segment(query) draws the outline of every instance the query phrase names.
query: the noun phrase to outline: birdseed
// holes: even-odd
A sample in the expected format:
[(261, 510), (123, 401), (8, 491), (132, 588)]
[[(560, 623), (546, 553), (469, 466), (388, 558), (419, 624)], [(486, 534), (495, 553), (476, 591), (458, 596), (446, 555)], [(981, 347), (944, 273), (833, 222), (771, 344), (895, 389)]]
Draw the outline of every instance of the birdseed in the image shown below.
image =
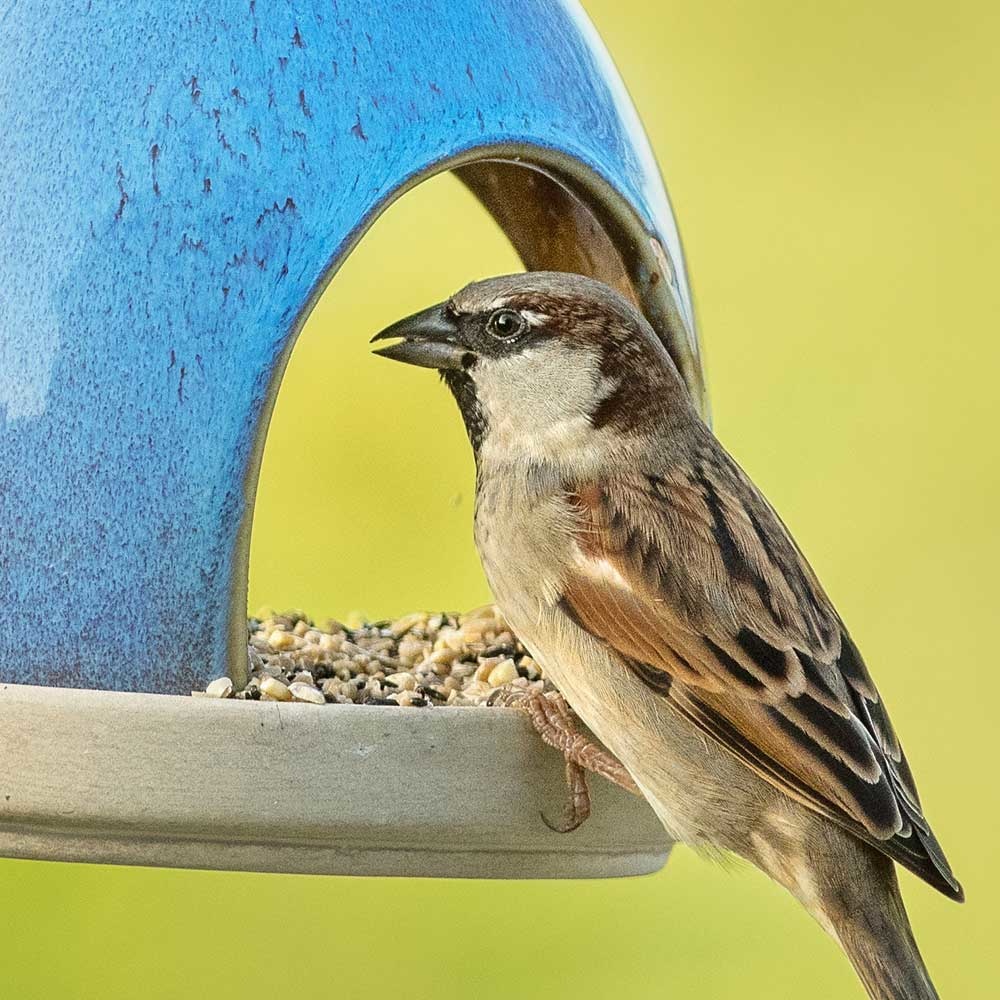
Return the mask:
[(415, 612), (390, 621), (363, 622), (355, 628), (331, 619), (319, 626), (299, 609), (277, 614), (266, 609), (248, 620), (248, 682), (242, 690), (235, 690), (229, 678), (216, 678), (195, 696), (324, 704), (399, 705), (423, 709), (438, 705), (467, 706), (490, 704), (497, 691), (552, 691), (541, 670), (510, 630), (496, 606), (488, 605), (463, 614)]
[(225, 676), (214, 679), (206, 688), (205, 693), (208, 697), (219, 698), (229, 698), (233, 693), (234, 688), (232, 680), (228, 677)]

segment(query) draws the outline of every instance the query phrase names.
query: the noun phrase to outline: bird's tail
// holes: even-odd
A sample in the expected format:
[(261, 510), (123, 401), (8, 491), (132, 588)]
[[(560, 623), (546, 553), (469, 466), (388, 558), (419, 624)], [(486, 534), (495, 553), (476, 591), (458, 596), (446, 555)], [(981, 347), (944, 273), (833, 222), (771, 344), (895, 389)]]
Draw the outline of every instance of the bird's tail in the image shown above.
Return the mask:
[(913, 936), (893, 872), (890, 884), (881, 886), (876, 898), (867, 897), (873, 905), (852, 912), (839, 907), (836, 913), (827, 911), (826, 915), (841, 946), (873, 1000), (939, 1000), (938, 994), (930, 978)]
[(818, 921), (838, 942), (873, 1000), (940, 1000), (914, 939), (899, 890), (894, 864), (885, 854), (829, 824), (818, 831), (825, 841), (814, 842), (813, 858), (822, 861), (797, 874), (782, 864), (770, 865), (769, 873), (793, 892)]

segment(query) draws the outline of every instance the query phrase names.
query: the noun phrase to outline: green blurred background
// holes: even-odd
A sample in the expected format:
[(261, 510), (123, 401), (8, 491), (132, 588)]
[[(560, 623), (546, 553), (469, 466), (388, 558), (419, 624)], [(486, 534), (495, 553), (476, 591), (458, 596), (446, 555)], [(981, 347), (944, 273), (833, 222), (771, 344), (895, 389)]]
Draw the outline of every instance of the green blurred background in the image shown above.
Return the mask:
[[(651, 136), (686, 240), (718, 434), (781, 510), (859, 641), (902, 733), (930, 815), (969, 896), (960, 908), (903, 874), (904, 892), (926, 957), (945, 999), (994, 997), (998, 900), (994, 719), (1000, 687), (993, 639), (998, 593), (997, 321), (1000, 13), (997, 3), (691, 3), (594, 0), (585, 4), (613, 53)], [(665, 871), (653, 877), (605, 882), (503, 883), (267, 876), (0, 862), (0, 996), (7, 998), (366, 997), (727, 998), (861, 998), (845, 960), (796, 904), (750, 868), (720, 867), (679, 848)], [(485, 214), (454, 178), (429, 180), (389, 209), (343, 267), (310, 318), (289, 366), (268, 440), (253, 535), (251, 605), (305, 606), (316, 614), (391, 614), (421, 607), (467, 608), (489, 598), (471, 540), (472, 463), (453, 404), (434, 376), (369, 358), (366, 338), (381, 326), (477, 277), (518, 268), (516, 259)]]

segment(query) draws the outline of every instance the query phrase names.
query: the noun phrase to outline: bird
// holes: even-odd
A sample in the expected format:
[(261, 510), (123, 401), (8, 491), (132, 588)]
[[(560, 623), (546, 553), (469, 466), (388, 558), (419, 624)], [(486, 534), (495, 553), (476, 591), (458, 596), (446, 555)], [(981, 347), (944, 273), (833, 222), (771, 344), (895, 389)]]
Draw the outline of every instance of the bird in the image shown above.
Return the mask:
[(932, 1000), (938, 996), (918, 950), (899, 891), (894, 861), (957, 902), (965, 896), (924, 813), (907, 759), (861, 653), (783, 521), (697, 412), (669, 352), (639, 310), (615, 289), (583, 275), (531, 271), (472, 282), (445, 301), (398, 321), (372, 338), (384, 358), (437, 370), (456, 400), (474, 453), (476, 470), (474, 540), (496, 603), (522, 643), (603, 747), (595, 749), (567, 728), (565, 711), (535, 711), (552, 744), (564, 746), (571, 768), (595, 770), (642, 793), (672, 839), (708, 853), (735, 853), (790, 891), (845, 952), (872, 1000)]

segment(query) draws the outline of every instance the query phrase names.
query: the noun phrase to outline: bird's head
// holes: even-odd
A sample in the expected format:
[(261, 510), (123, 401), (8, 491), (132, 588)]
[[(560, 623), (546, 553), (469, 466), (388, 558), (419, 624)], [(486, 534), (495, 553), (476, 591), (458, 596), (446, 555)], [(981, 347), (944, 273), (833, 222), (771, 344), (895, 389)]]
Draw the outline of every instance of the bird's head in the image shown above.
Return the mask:
[(530, 272), (487, 279), (467, 286), (446, 301), (399, 321), (375, 336), (372, 341), (397, 340), (375, 351), (383, 357), (438, 370), (458, 401), (476, 455), (485, 443), (518, 459), (545, 457), (581, 448), (595, 449), (602, 440), (612, 447), (616, 436), (642, 434), (675, 404), (690, 408), (681, 380), (663, 344), (640, 313), (618, 293), (596, 280), (561, 272)]

